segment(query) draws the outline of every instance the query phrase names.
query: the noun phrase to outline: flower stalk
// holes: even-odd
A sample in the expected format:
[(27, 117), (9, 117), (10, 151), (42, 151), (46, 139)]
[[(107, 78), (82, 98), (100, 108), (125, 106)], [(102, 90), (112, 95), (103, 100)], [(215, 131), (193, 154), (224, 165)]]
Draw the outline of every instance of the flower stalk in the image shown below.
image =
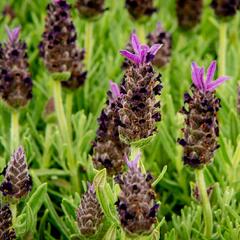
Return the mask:
[(68, 164), (71, 175), (71, 180), (73, 189), (78, 192), (79, 190), (79, 186), (77, 170), (77, 164), (74, 157), (72, 146), (72, 141), (68, 127), (67, 120), (64, 109), (63, 105), (62, 96), (62, 91), (61, 82), (54, 79), (53, 84), (53, 93), (55, 106), (59, 129), (63, 140), (67, 146), (67, 154)]
[(11, 113), (11, 131), (10, 135), (11, 133), (10, 139), (11, 137), (11, 152), (12, 152), (18, 147), (20, 139), (19, 134), (19, 111), (14, 109)]
[(92, 51), (93, 45), (93, 23), (92, 21), (88, 21), (89, 22), (86, 22), (85, 39), (85, 48), (86, 52), (85, 59), (85, 63), (87, 67), (87, 69), (89, 69), (91, 64)]
[(225, 75), (226, 73), (226, 57), (227, 39), (227, 22), (223, 21), (220, 23), (219, 32), (219, 51), (218, 55), (219, 61), (219, 75)]
[(197, 184), (199, 188), (200, 193), (200, 197), (203, 210), (203, 214), (205, 226), (205, 234), (206, 238), (210, 239), (212, 235), (213, 223), (213, 218), (212, 211), (208, 195), (205, 181), (203, 171), (203, 169), (196, 169), (195, 171)]
[(66, 110), (66, 116), (68, 129), (71, 140), (72, 138), (72, 126), (71, 122), (72, 124), (71, 118), (72, 114), (73, 100), (73, 93), (72, 91), (68, 91), (66, 95), (66, 104), (65, 102)]

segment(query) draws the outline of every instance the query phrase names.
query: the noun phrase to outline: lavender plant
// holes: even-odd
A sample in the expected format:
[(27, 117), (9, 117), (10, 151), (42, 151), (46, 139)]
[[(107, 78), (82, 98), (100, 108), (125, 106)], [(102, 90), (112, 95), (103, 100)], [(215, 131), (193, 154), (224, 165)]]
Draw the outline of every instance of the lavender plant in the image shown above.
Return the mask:
[(140, 154), (138, 154), (135, 159), (131, 162), (127, 161), (128, 167), (128, 172), (121, 175), (118, 175), (115, 179), (119, 185), (121, 189), (118, 199), (116, 203), (117, 208), (122, 228), (130, 235), (138, 235), (151, 233), (153, 227), (157, 220), (156, 216), (159, 206), (156, 202), (156, 198), (155, 193), (151, 186), (153, 178), (151, 174), (143, 174), (138, 166), (138, 162), (140, 158)]
[(122, 95), (121, 100), (121, 105), (119, 108), (119, 114), (120, 118), (119, 129), (120, 137), (127, 143), (135, 142), (152, 136), (157, 129), (156, 124), (161, 118), (159, 110), (160, 106), (160, 102), (156, 98), (156, 96), (160, 95), (162, 87), (160, 79), (161, 75), (156, 73), (152, 67), (151, 62), (161, 46), (160, 44), (154, 44), (151, 48), (146, 45), (141, 45), (136, 35), (137, 34), (132, 34), (132, 46), (135, 53), (132, 53), (126, 50), (122, 50), (121, 54), (132, 62), (132, 64), (126, 71), (120, 87), (120, 91)]
[(201, 18), (202, 11), (203, 7), (203, 0), (198, 0), (194, 1), (188, 0), (177, 0), (176, 3), (176, 10), (179, 26), (188, 29), (190, 29), (194, 27), (200, 22)]
[(76, 191), (79, 191), (78, 170), (72, 147), (71, 121), (72, 105), (72, 99), (73, 97), (71, 93), (68, 94), (67, 117), (64, 109), (62, 99), (61, 86), (72, 89), (76, 89), (84, 83), (86, 76), (86, 71), (83, 71), (83, 65), (82, 61), (84, 57), (84, 51), (79, 50), (76, 45), (76, 39), (77, 37), (75, 28), (70, 15), (70, 5), (64, 0), (55, 0), (47, 6), (48, 15), (45, 22), (45, 31), (43, 34), (43, 39), (39, 46), (40, 53), (49, 72), (52, 73), (55, 80), (53, 83), (54, 102), (59, 126), (63, 141), (68, 145), (67, 152), (68, 165), (71, 172), (71, 176), (73, 187)]
[(95, 17), (102, 14), (103, 13), (107, 10), (104, 6), (104, 0), (77, 0), (76, 5), (77, 8), (80, 15), (84, 17), (91, 18)]
[(134, 19), (138, 19), (144, 16), (149, 16), (156, 12), (156, 9), (153, 4), (153, 0), (126, 0), (126, 8), (127, 8), (129, 13)]
[(21, 198), (26, 197), (31, 190), (32, 188), (32, 183), (31, 178), (29, 174), (28, 167), (26, 162), (25, 155), (24, 151), (22, 147), (19, 147), (13, 154), (13, 155), (6, 169), (6, 173), (4, 175), (4, 181), (1, 183), (0, 188), (1, 193), (2, 192), (3, 196), (5, 196), (13, 200), (11, 201), (17, 200)]
[(211, 5), (213, 9), (215, 14), (220, 22), (219, 29), (219, 50), (218, 54), (219, 58), (219, 74), (224, 75), (226, 71), (226, 61), (227, 41), (227, 22), (231, 20), (236, 15), (240, 5), (238, 0), (228, 1), (230, 0), (219, 0), (221, 1), (216, 0), (212, 0)]
[(99, 124), (99, 127), (97, 131), (97, 135), (96, 139), (93, 144), (93, 159), (94, 165), (97, 169), (105, 167), (110, 175), (115, 175), (123, 171), (124, 165), (125, 167), (125, 162), (124, 158), (129, 154), (130, 150), (129, 145), (122, 142), (119, 137), (119, 132), (118, 128), (119, 120), (119, 103), (121, 99), (120, 89), (116, 83), (110, 82), (111, 88), (108, 92), (108, 96), (107, 105), (102, 111), (100, 116), (98, 120)]
[(12, 227), (12, 215), (11, 211), (9, 207), (9, 205), (2, 205), (1, 203), (0, 208), (0, 239), (3, 240), (12, 240), (16, 239), (16, 235), (15, 231)]
[(223, 75), (213, 82), (213, 78), (216, 70), (216, 63), (214, 60), (209, 67), (207, 73), (206, 78), (204, 78), (204, 67), (199, 67), (194, 61), (192, 64), (192, 79), (193, 83), (192, 88), (192, 95), (185, 93), (184, 98), (184, 102), (187, 106), (182, 108), (181, 112), (185, 115), (185, 126), (183, 130), (184, 138), (179, 140), (179, 142), (184, 148), (183, 162), (193, 168), (196, 168), (196, 177), (200, 193), (201, 201), (203, 205), (203, 210), (205, 225), (205, 233), (208, 238), (212, 235), (213, 219), (210, 205), (203, 174), (202, 168), (207, 165), (212, 161), (215, 151), (219, 146), (217, 139), (219, 135), (219, 130), (217, 117), (217, 113), (220, 107), (220, 99), (215, 96), (215, 89), (230, 78)]
[(211, 5), (211, 6), (214, 10), (215, 14), (219, 17), (225, 18), (227, 17), (234, 16), (236, 14), (239, 7), (239, 1), (237, 0), (212, 0)]
[(170, 60), (171, 56), (172, 40), (171, 34), (168, 32), (164, 31), (164, 30), (161, 23), (159, 22), (155, 31), (151, 33), (147, 36), (148, 40), (148, 45), (150, 46), (156, 44), (162, 44), (162, 46), (158, 51), (155, 56), (152, 62), (154, 66), (156, 66), (160, 68), (165, 66)]
[(10, 106), (14, 108), (24, 107), (29, 101), (32, 97), (32, 82), (28, 68), (28, 62), (26, 50), (26, 43), (19, 40), (20, 27), (18, 27), (11, 30), (7, 28), (8, 37), (8, 41), (1, 47), (0, 54), (1, 78), (0, 83), (0, 90), (1, 98)]
[(97, 231), (98, 231), (103, 219), (103, 213), (97, 199), (93, 183), (88, 185), (88, 189), (87, 191), (82, 198), (81, 203), (78, 209), (77, 210), (77, 220), (80, 231), (82, 235), (86, 236), (90, 236), (95, 235)]
[(11, 30), (8, 28), (6, 29), (8, 34), (8, 41), (4, 45), (0, 45), (0, 95), (6, 104), (10, 107), (12, 112), (11, 119), (11, 152), (18, 146), (19, 142), (19, 109), (26, 106), (29, 101), (32, 97), (32, 81), (31, 76), (28, 69), (28, 59), (26, 50), (27, 46), (25, 42), (19, 40), (20, 28), (18, 27)]
[(86, 73), (83, 69), (84, 50), (79, 50), (76, 44), (77, 34), (73, 23), (70, 16), (70, 5), (64, 0), (55, 0), (47, 6), (47, 16), (45, 22), (45, 30), (42, 36), (42, 40), (39, 46), (40, 54), (43, 59), (46, 66), (49, 72), (52, 73), (70, 72), (70, 77), (63, 81), (62, 80), (62, 85), (67, 88), (72, 89), (76, 89), (83, 85), (86, 77)]

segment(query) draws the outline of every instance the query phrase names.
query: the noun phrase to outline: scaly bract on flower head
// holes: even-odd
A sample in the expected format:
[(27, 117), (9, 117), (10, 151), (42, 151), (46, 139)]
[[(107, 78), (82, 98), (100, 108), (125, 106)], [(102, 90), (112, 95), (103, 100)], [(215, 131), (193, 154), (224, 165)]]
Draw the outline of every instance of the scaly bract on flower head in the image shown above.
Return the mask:
[(215, 90), (216, 88), (230, 78), (226, 76), (222, 76), (217, 79), (218, 80), (213, 81), (213, 79), (216, 69), (216, 61), (212, 61), (207, 71), (207, 74), (205, 79), (204, 76), (204, 67), (199, 67), (194, 61), (192, 64), (192, 79), (193, 83), (197, 89), (205, 93), (206, 92), (211, 92)]
[(131, 37), (131, 41), (133, 49), (135, 53), (132, 53), (126, 50), (121, 50), (120, 53), (126, 58), (133, 62), (134, 64), (139, 65), (143, 65), (151, 62), (154, 58), (154, 57), (160, 48), (161, 46), (161, 44), (154, 44), (153, 46), (149, 47), (148, 45), (142, 44), (140, 43), (138, 38), (136, 34), (134, 32)]

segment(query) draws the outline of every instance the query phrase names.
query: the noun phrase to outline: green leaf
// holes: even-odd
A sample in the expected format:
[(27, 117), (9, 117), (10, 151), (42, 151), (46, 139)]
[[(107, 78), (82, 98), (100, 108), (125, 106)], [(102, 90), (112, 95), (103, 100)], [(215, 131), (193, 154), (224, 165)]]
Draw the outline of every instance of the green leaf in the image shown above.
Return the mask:
[(167, 165), (165, 165), (162, 170), (158, 177), (152, 184), (153, 187), (155, 187), (161, 180), (165, 174), (167, 170)]
[(26, 222), (25, 220), (26, 228), (26, 232), (31, 231), (33, 232), (35, 228), (37, 221), (37, 216), (35, 215), (34, 214), (31, 208), (27, 202), (26, 207)]
[[(37, 188), (30, 198), (27, 203), (27, 205), (31, 208), (33, 215), (36, 215), (38, 212), (42, 204), (45, 199), (47, 191), (47, 183), (43, 183)], [(25, 207), (23, 211), (26, 211), (26, 207)]]
[(160, 238), (160, 229), (163, 224), (164, 224), (165, 220), (165, 219), (164, 217), (161, 221), (156, 227), (153, 231), (151, 235), (149, 240), (151, 239), (152, 240), (159, 240)]
[(110, 187), (106, 180), (107, 178), (106, 169), (104, 168), (96, 174), (96, 175), (93, 182), (95, 187), (97, 197), (105, 215), (106, 216), (114, 223), (118, 224), (118, 220), (116, 216), (117, 216), (116, 211), (113, 200), (114, 200), (114, 196), (113, 192), (109, 190)]
[(109, 228), (106, 234), (104, 235), (103, 240), (116, 240), (117, 234), (117, 229), (116, 225), (112, 224)]

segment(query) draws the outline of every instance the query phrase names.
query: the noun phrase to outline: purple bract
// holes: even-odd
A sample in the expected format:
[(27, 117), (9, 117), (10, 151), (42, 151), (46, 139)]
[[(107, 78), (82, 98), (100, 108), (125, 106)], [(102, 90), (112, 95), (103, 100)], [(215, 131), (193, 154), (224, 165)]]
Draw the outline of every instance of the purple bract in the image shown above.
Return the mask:
[(95, 192), (95, 188), (93, 182), (92, 185), (89, 181), (87, 184), (88, 185), (88, 189), (93, 192)]
[(17, 27), (11, 30), (7, 27), (6, 26), (7, 35), (8, 33), (8, 38), (11, 43), (14, 43), (18, 39), (20, 31), (20, 27)]
[(116, 99), (121, 96), (120, 91), (118, 84), (111, 81), (110, 82), (110, 88), (112, 93), (112, 97), (115, 99)]
[(161, 46), (161, 44), (155, 44), (151, 47), (147, 46), (149, 45), (142, 44), (140, 43), (136, 34), (134, 33), (132, 33), (131, 37), (131, 41), (133, 49), (135, 53), (132, 53), (126, 50), (124, 50), (120, 51), (121, 54), (128, 59), (138, 66), (141, 65), (149, 63), (154, 59), (154, 57), (160, 48)]
[(138, 165), (138, 163), (141, 157), (141, 153), (139, 152), (138, 152), (134, 160), (131, 161), (130, 162), (126, 156), (126, 161), (129, 168), (130, 169), (134, 169), (132, 170), (137, 169)]
[(216, 61), (212, 61), (207, 71), (206, 80), (204, 77), (204, 67), (199, 67), (194, 61), (192, 64), (192, 80), (194, 84), (197, 89), (203, 92), (211, 92), (215, 90), (216, 88), (227, 80), (229, 80), (229, 77), (225, 76), (222, 76), (217, 79), (218, 80), (213, 81), (213, 79), (216, 69)]

